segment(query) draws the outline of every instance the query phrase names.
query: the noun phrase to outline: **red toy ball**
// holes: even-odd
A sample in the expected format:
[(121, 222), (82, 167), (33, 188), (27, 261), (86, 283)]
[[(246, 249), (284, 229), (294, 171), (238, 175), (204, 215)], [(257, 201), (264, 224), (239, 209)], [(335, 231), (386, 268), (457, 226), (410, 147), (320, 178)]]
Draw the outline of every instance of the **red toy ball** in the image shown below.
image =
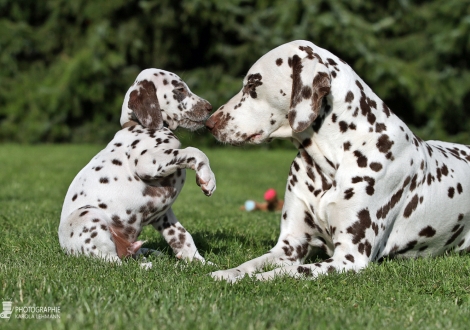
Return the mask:
[(264, 195), (264, 200), (269, 201), (275, 199), (277, 196), (276, 190), (272, 188), (271, 188), (267, 190)]

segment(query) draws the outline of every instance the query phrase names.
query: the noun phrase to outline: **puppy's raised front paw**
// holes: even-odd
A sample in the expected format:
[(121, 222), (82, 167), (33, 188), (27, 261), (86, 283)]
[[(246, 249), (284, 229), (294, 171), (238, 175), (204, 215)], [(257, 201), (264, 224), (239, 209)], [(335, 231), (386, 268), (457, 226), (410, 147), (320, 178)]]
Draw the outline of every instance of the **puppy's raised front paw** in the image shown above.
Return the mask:
[(204, 165), (204, 166), (200, 168), (198, 172), (196, 174), (196, 182), (201, 188), (205, 195), (210, 196), (212, 195), (216, 188), (216, 181), (214, 173), (213, 173), (209, 167), (209, 166)]

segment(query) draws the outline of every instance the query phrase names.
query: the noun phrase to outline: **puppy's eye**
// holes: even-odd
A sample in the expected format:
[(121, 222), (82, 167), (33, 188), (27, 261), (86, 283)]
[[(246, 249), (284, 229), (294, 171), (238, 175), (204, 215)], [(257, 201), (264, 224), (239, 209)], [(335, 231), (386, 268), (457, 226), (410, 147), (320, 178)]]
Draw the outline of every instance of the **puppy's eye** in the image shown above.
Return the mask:
[(183, 93), (186, 91), (184, 87), (180, 87), (176, 88), (177, 91)]

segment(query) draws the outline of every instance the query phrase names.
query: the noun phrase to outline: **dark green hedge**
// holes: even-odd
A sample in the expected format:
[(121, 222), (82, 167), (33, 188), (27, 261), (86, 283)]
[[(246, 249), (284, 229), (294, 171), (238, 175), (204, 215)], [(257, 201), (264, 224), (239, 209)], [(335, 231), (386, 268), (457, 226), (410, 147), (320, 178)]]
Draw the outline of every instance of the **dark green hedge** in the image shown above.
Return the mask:
[[(423, 138), (444, 139), (470, 143), (470, 60), (470, 0), (399, 1), (321, 0), (259, 0), (198, 0), (188, 1), (166, 0), (147, 1), (51, 0), (0, 0), (0, 141), (35, 142), (102, 142), (110, 139), (118, 128), (121, 103), (126, 90), (141, 70), (150, 67), (157, 67), (178, 73), (194, 92), (209, 100), (216, 109), (240, 89), (242, 78), (251, 65), (262, 55), (278, 45), (296, 39), (306, 39), (333, 52), (350, 64), (389, 106)], [(197, 133), (190, 138), (212, 143), (206, 133)]]

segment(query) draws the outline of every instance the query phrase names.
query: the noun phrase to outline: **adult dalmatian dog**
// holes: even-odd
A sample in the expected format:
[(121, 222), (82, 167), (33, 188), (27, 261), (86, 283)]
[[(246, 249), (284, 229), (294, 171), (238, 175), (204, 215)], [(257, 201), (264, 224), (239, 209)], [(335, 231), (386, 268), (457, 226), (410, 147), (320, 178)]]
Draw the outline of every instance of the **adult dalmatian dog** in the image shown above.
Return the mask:
[[(422, 141), (408, 128), (343, 60), (308, 41), (293, 41), (273, 49), (258, 60), (250, 69), (243, 82), (242, 90), (212, 115), (206, 125), (218, 140), (233, 144), (252, 143), (256, 144), (276, 138), (290, 138), (299, 151), (291, 166), (287, 182), (284, 207), (282, 211), (280, 236), (276, 245), (267, 253), (232, 269), (217, 271), (211, 274), (214, 278), (235, 281), (246, 274), (264, 280), (285, 274), (295, 277), (314, 277), (334, 271), (361, 270), (370, 262), (393, 256), (412, 257), (439, 255), (450, 249), (468, 250), (470, 245), (470, 150), (468, 146), (437, 141)], [(323, 249), (331, 258), (313, 264), (303, 264), (313, 248)], [(274, 270), (255, 274), (267, 265), (277, 266)]]
[[(143, 226), (150, 224), (161, 233), (178, 258), (189, 260), (195, 259), (204, 262), (204, 258), (199, 254), (192, 237), (179, 222), (170, 208), (184, 185), (186, 168), (195, 170), (197, 182), (206, 196), (210, 196), (216, 188), (215, 178), (205, 154), (198, 149), (190, 147), (180, 150), (180, 142), (171, 131), (179, 126), (192, 130), (202, 128), (212, 109), (210, 103), (192, 93), (186, 84), (176, 74), (158, 69), (148, 69), (141, 72), (125, 96), (120, 121), (123, 129), (118, 131), (113, 140), (89, 162), (78, 174), (70, 185), (64, 201), (58, 233), (60, 245), (68, 253), (99, 257), (106, 260), (120, 263), (122, 257), (141, 255), (143, 242), (137, 240)], [(150, 267), (151, 263), (144, 263), (143, 266)]]

